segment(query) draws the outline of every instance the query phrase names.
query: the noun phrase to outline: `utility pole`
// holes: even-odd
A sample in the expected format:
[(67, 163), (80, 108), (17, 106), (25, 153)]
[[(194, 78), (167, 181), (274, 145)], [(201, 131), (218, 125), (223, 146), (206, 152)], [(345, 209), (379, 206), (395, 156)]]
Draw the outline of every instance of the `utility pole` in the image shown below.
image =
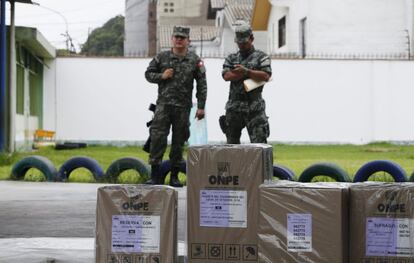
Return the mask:
[(5, 95), (6, 87), (6, 22), (5, 18), (6, 10), (6, 0), (0, 0), (0, 152), (3, 152), (5, 150), (6, 130), (6, 99)]
[(48, 7), (43, 6), (36, 2), (32, 2), (33, 4), (38, 6), (42, 8), (50, 11), (58, 15), (64, 20), (65, 26), (65, 32), (66, 33), (60, 34), (66, 38), (65, 43), (66, 41), (66, 50), (70, 51), (68, 52), (72, 52), (76, 53), (76, 50), (73, 44), (72, 39), (69, 34), (68, 29), (68, 22), (66, 18), (63, 14), (56, 10), (52, 9)]
[(9, 87), (7, 95), (8, 99), (8, 109), (7, 113), (9, 122), (8, 123), (8, 141), (7, 146), (9, 152), (15, 152), (15, 138), (16, 116), (16, 96), (17, 92), (16, 87), (16, 59), (15, 36), (15, 1), (10, 1), (10, 12), (11, 14), (10, 19), (9, 42)]
[(201, 59), (203, 56), (203, 27), (200, 27), (201, 38), (201, 42), (200, 55)]

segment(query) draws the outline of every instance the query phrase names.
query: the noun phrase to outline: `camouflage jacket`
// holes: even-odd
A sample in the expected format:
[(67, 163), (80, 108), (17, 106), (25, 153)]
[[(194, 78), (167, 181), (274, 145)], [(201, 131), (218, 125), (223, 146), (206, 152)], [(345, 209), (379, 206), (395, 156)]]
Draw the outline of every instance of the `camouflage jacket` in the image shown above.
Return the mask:
[[(188, 51), (184, 57), (180, 57), (176, 55), (171, 51), (165, 51), (158, 54), (150, 63), (145, 73), (145, 77), (149, 82), (158, 84), (158, 94), (157, 105), (167, 104), (182, 107), (192, 108), (192, 99), (193, 83), (195, 78), (197, 84), (196, 88), (197, 90), (196, 95), (199, 109), (204, 109), (207, 95), (207, 86), (205, 70), (203, 62), (194, 52)], [(174, 68), (174, 74), (172, 78), (165, 80), (161, 78), (163, 72), (169, 68)]]
[[(238, 111), (243, 112), (260, 111), (265, 109), (265, 103), (261, 95), (263, 88), (263, 86), (247, 93), (244, 89), (243, 81), (246, 79), (242, 79), (238, 81), (231, 81), (229, 96), (226, 106), (226, 110)], [(257, 50), (253, 47), (247, 54), (242, 54), (239, 52), (231, 54), (226, 58), (223, 67), (222, 75), (231, 70), (236, 64), (240, 64), (251, 70), (258, 70), (266, 72), (270, 75), (272, 74), (271, 61), (268, 55), (261, 51)]]

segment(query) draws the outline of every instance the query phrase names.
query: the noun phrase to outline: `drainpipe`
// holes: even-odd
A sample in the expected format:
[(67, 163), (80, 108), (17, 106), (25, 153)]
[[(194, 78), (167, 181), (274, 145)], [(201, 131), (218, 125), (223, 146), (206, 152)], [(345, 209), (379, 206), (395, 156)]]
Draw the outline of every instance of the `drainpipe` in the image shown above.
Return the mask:
[(8, 126), (9, 124), (8, 135), (8, 151), (12, 153), (15, 151), (15, 129), (16, 107), (16, 60), (15, 37), (15, 1), (10, 1), (10, 30), (9, 45), (10, 49), (9, 78), (9, 91), (8, 95), (9, 99), (9, 108), (8, 115), (9, 119)]
[(5, 97), (6, 85), (6, 21), (5, 16), (6, 12), (6, 0), (0, 0), (0, 13), (1, 11), (0, 20), (0, 152), (5, 152), (6, 117), (6, 101)]

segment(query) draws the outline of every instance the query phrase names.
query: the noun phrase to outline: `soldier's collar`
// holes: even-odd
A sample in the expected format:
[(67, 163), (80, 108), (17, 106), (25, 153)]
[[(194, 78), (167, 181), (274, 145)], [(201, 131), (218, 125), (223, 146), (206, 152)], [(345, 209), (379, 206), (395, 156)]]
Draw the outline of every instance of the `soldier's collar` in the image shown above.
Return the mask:
[(169, 55), (173, 58), (182, 59), (187, 58), (189, 53), (188, 48), (186, 53), (184, 54), (186, 55), (178, 55), (173, 52), (173, 48), (171, 48), (170, 52), (171, 54)]
[(255, 51), (255, 47), (253, 46), (252, 45), (251, 49), (244, 53), (245, 52), (241, 52), (239, 49), (239, 53), (242, 57), (246, 57), (253, 53)]

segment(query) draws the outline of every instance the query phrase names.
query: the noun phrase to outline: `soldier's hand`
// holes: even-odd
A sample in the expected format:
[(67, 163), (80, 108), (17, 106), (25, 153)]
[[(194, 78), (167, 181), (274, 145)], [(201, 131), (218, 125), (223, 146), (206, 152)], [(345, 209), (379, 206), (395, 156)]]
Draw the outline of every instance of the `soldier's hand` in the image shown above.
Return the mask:
[(205, 113), (204, 109), (197, 109), (196, 114), (196, 116), (195, 117), (199, 120), (203, 119), (205, 115)]
[(231, 71), (236, 72), (240, 74), (245, 75), (248, 70), (246, 67), (240, 64), (236, 64), (234, 69)]
[(169, 68), (165, 70), (162, 75), (161, 78), (164, 80), (172, 78), (174, 74), (174, 70), (171, 68)]

